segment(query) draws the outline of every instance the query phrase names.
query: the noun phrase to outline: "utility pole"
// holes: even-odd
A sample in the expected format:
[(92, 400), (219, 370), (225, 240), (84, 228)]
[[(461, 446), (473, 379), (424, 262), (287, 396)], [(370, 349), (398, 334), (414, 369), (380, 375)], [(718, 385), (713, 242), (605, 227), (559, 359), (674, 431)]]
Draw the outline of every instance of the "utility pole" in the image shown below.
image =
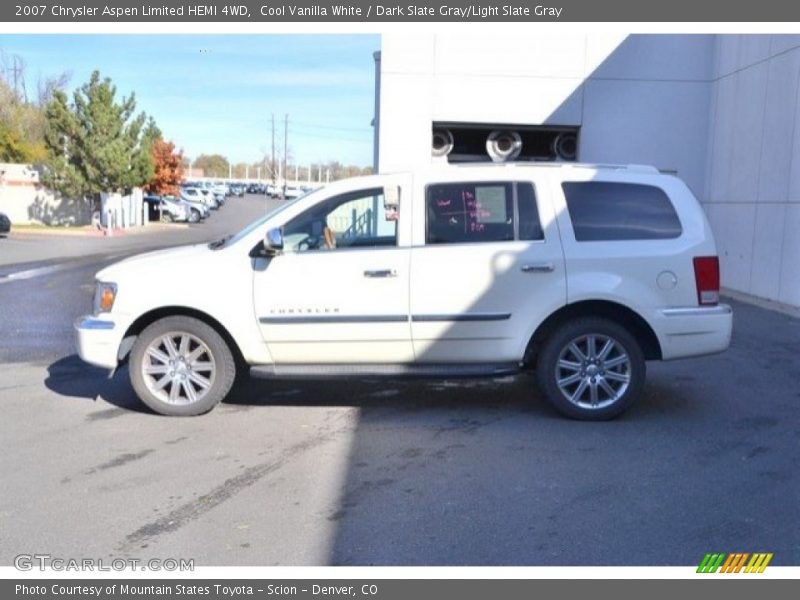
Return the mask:
[(288, 175), (287, 170), (288, 144), (288, 114), (285, 114), (284, 131), (284, 147), (283, 168), (284, 178), (282, 198), (284, 201), (286, 197), (286, 180)]
[(275, 125), (274, 112), (271, 119), (272, 125), (272, 139), (271, 162), (270, 169), (272, 182), (274, 186), (276, 184), (275, 173)]
[[(16, 55), (12, 55), (12, 65), (10, 69), (13, 79), (13, 86), (15, 94), (27, 100), (27, 98), (24, 80), (24, 69), (22, 61), (20, 57)], [(20, 86), (22, 88), (22, 92), (20, 95)]]

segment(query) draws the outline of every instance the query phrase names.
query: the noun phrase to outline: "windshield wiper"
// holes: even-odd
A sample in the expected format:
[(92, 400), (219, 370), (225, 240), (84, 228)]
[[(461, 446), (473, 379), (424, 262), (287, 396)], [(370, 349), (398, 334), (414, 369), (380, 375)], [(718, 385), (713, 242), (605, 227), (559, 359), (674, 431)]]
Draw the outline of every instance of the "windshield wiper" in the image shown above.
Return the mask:
[(218, 240), (210, 242), (208, 245), (208, 248), (213, 250), (218, 249), (224, 246), (233, 236), (233, 234), (229, 234)]

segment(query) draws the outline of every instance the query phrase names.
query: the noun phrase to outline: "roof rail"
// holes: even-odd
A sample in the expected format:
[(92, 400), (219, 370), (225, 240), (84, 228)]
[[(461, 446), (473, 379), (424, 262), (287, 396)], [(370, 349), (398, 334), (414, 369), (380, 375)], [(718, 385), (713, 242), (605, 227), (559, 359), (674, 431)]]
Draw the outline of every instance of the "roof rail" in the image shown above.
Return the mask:
[(658, 174), (662, 171), (652, 165), (640, 164), (615, 164), (593, 163), (566, 162), (544, 161), (519, 161), (497, 162), (474, 162), (470, 161), (448, 164), (448, 166), (453, 167), (492, 166), (499, 167), (524, 167), (528, 166), (560, 168), (595, 169), (618, 170), (623, 170), (636, 173)]

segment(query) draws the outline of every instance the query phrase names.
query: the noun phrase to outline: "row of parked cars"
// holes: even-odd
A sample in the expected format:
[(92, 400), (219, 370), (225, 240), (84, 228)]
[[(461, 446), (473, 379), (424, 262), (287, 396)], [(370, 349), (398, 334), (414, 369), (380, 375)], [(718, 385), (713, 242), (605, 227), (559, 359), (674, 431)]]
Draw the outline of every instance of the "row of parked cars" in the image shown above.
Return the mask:
[(159, 220), (163, 222), (182, 222), (197, 223), (209, 217), (212, 211), (220, 208), (226, 201), (228, 196), (235, 195), (243, 195), (244, 191), (238, 187), (208, 182), (193, 182), (182, 185), (178, 196), (167, 196), (149, 195), (144, 198), (148, 204), (150, 220)]
[(206, 181), (193, 181), (182, 185), (178, 196), (163, 196), (151, 195), (144, 197), (150, 208), (149, 214), (150, 220), (158, 220), (168, 222), (183, 222), (196, 223), (208, 217), (212, 210), (218, 209), (231, 196), (243, 197), (245, 193), (264, 195), (275, 198), (293, 199), (306, 194), (314, 188), (307, 186), (282, 186), (269, 183), (230, 183)]

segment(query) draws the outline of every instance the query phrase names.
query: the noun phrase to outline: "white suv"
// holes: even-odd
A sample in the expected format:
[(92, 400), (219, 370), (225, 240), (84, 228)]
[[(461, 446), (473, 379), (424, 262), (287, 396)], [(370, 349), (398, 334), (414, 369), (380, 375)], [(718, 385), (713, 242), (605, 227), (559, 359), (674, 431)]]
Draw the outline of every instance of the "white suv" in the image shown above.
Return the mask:
[(112, 369), (127, 360), (133, 388), (146, 404), (163, 415), (195, 415), (209, 410), (228, 395), (238, 370), (269, 378), (423, 375), (432, 377), (495, 376), (534, 368), (543, 394), (559, 411), (571, 417), (594, 420), (613, 418), (631, 405), (643, 389), (646, 360), (665, 360), (721, 352), (729, 346), (732, 324), (731, 307), (719, 303), (719, 269), (713, 237), (701, 207), (684, 183), (651, 167), (507, 164), (442, 168), (422, 173), (371, 176), (340, 181), (283, 205), (239, 233), (213, 243), (166, 250), (126, 259), (98, 273), (93, 315), (76, 320), (77, 348), (84, 361)]

